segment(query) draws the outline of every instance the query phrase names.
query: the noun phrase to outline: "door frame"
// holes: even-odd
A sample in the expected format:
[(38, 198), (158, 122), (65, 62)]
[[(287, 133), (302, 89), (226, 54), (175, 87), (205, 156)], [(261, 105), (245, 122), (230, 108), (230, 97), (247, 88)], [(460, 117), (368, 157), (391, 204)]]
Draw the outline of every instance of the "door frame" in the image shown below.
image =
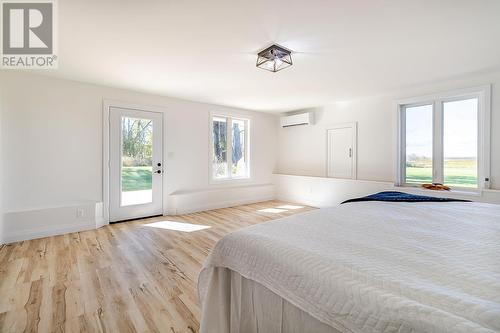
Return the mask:
[(334, 124), (326, 127), (325, 136), (326, 136), (325, 140), (326, 144), (325, 151), (326, 151), (325, 176), (327, 178), (334, 178), (328, 176), (328, 171), (330, 166), (329, 149), (328, 131), (337, 129), (348, 128), (352, 129), (352, 161), (353, 173), (351, 179), (356, 180), (357, 178), (357, 145), (358, 129), (357, 122), (348, 122), (344, 123)]
[(103, 138), (102, 151), (102, 187), (103, 209), (103, 221), (102, 225), (106, 225), (110, 223), (110, 170), (110, 109), (111, 107), (142, 111), (162, 113), (163, 117), (163, 132), (162, 142), (163, 144), (163, 167), (164, 173), (162, 179), (162, 191), (163, 193), (162, 208), (163, 215), (167, 215), (168, 210), (167, 183), (167, 176), (168, 171), (167, 156), (166, 127), (167, 129), (166, 112), (166, 108), (158, 106), (145, 105), (136, 103), (109, 99), (103, 99), (103, 105), (102, 103), (103, 112), (102, 117), (103, 130), (102, 134)]

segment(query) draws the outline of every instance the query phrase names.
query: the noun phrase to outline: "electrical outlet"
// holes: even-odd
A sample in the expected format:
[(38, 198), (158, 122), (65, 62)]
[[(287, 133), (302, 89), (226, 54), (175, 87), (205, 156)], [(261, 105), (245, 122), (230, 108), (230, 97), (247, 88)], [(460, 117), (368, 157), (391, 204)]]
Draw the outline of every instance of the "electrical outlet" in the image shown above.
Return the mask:
[(76, 212), (76, 216), (77, 218), (81, 218), (84, 217), (84, 209), (80, 208), (78, 208)]

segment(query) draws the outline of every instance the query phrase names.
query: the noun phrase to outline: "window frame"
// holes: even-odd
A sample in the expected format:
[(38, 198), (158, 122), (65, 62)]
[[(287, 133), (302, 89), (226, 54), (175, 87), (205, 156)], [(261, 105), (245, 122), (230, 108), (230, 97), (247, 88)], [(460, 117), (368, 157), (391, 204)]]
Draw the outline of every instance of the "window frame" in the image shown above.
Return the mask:
[[(246, 182), (251, 181), (251, 146), (250, 141), (251, 135), (251, 117), (232, 113), (222, 112), (210, 112), (209, 117), (209, 169), (209, 184), (221, 184), (237, 182)], [(213, 174), (213, 161), (214, 157), (213, 146), (213, 119), (218, 117), (221, 118), (226, 118), (227, 125), (226, 128), (226, 132), (228, 144), (227, 154), (228, 172), (228, 177), (222, 178), (216, 178)], [(232, 131), (232, 126), (233, 120), (245, 121), (245, 136), (244, 153), (247, 163), (246, 172), (244, 176), (233, 176), (231, 167), (232, 163), (233, 138)]]
[(491, 84), (482, 86), (457, 90), (431, 95), (416, 97), (396, 101), (397, 117), (397, 129), (396, 174), (395, 185), (405, 187), (419, 187), (421, 184), (406, 183), (406, 109), (413, 107), (427, 105), (432, 105), (433, 109), (433, 182), (444, 183), (444, 147), (443, 143), (444, 125), (444, 116), (443, 107), (444, 103), (469, 99), (477, 98), (478, 102), (478, 132), (477, 149), (478, 181), (477, 188), (463, 187), (453, 187), (452, 190), (475, 192), (490, 188), (490, 156), (491, 152), (490, 148), (491, 122)]

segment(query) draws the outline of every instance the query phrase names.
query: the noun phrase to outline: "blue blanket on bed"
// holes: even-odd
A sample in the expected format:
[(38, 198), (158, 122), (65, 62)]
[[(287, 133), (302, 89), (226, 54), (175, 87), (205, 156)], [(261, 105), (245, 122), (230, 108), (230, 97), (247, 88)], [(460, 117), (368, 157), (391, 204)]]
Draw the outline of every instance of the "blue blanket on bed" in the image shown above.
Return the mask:
[(415, 195), (401, 192), (393, 191), (384, 191), (386, 192), (381, 192), (371, 195), (365, 197), (350, 199), (343, 202), (341, 204), (353, 202), (372, 201), (398, 202), (470, 202), (470, 200), (465, 200), (449, 198), (442, 198), (427, 196)]

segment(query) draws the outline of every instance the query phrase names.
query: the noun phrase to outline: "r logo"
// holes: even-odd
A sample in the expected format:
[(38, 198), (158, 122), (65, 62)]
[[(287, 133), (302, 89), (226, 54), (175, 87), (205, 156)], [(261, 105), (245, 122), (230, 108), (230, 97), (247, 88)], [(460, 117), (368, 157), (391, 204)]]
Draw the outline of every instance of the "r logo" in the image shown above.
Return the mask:
[(49, 2), (36, 2), (32, 3), (10, 2), (5, 2), (2, 4), (3, 40), (3, 54), (19, 55), (34, 54), (40, 55), (53, 53), (53, 4)]

